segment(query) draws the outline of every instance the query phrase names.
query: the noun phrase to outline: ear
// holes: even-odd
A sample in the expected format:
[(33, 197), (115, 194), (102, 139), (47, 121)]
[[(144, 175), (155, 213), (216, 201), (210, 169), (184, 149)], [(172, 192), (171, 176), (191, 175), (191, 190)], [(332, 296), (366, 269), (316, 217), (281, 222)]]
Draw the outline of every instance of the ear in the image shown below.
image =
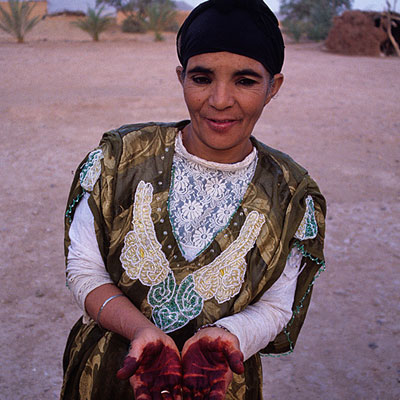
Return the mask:
[(185, 73), (184, 72), (184, 68), (181, 66), (177, 66), (176, 68), (176, 72), (178, 79), (182, 86), (183, 86), (184, 82)]
[(270, 101), (279, 91), (283, 83), (284, 79), (284, 78), (283, 74), (279, 73), (277, 74), (275, 74), (273, 79), (274, 79), (272, 86), (268, 91), (268, 93), (266, 97), (265, 104), (263, 105), (267, 105)]

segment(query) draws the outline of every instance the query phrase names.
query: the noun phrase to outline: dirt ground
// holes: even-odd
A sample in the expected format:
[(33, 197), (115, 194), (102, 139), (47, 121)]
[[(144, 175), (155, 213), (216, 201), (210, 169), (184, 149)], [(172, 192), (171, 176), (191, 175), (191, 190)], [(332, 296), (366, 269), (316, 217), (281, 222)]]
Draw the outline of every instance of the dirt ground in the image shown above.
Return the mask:
[[(327, 269), (316, 281), (312, 304), (294, 353), (285, 357), (264, 359), (264, 399), (304, 400), (309, 399), (339, 400), (348, 399), (388, 400), (400, 399), (400, 314), (399, 309), (400, 199), (400, 59), (388, 58), (345, 57), (324, 52), (317, 44), (288, 44), (284, 70), (286, 81), (278, 97), (268, 106), (255, 129), (255, 135), (269, 145), (285, 151), (306, 167), (319, 184), (328, 201), (326, 253)], [(187, 114), (179, 85), (174, 72), (177, 61), (172, 33), (163, 43), (153, 43), (151, 35), (138, 36), (121, 34), (114, 27), (96, 43), (91, 42), (86, 34), (70, 26), (66, 18), (50, 18), (38, 25), (27, 38), (27, 44), (19, 45), (0, 32), (0, 137), (0, 245), (1, 263), (0, 400), (45, 400), (58, 398), (62, 375), (62, 353), (69, 330), (80, 313), (65, 285), (63, 250), (63, 214), (74, 169), (87, 152), (96, 146), (103, 132), (126, 123), (146, 121), (172, 121), (186, 118)]]

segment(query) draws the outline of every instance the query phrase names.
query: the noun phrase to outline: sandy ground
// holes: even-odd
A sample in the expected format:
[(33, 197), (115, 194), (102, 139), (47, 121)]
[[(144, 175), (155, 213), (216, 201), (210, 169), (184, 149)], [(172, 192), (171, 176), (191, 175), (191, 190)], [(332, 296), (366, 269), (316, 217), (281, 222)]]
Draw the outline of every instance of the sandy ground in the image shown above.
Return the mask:
[[(310, 310), (294, 353), (286, 357), (264, 359), (265, 399), (341, 399), (400, 399), (400, 320), (399, 316), (400, 192), (400, 115), (400, 59), (347, 57), (326, 53), (316, 44), (289, 45), (284, 70), (286, 81), (278, 97), (266, 109), (255, 130), (255, 135), (268, 144), (286, 152), (306, 167), (318, 182), (328, 201), (328, 219), (326, 249), (327, 269), (317, 281)], [(100, 43), (92, 43), (86, 34), (70, 26), (65, 17), (44, 20), (29, 36), (27, 44), (19, 45), (0, 32), (0, 111), (1, 119), (0, 244), (1, 264), (0, 399), (44, 400), (57, 399), (62, 377), (61, 362), (64, 345), (70, 328), (80, 313), (64, 284), (63, 247), (63, 213), (74, 169), (87, 152), (96, 146), (103, 132), (126, 123), (155, 120), (168, 121), (184, 119), (187, 114), (174, 70), (177, 64), (173, 34), (163, 43), (153, 43), (151, 35), (137, 36), (123, 35), (113, 28), (103, 36)]]

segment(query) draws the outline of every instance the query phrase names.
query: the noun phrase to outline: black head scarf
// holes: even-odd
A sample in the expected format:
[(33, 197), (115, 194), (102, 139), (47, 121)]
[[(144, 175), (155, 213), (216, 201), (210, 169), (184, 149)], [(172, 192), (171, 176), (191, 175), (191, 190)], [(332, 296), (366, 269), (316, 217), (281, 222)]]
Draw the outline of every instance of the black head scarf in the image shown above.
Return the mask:
[(284, 58), (284, 43), (277, 18), (267, 5), (261, 0), (208, 0), (195, 8), (189, 15), (180, 29), (177, 36), (177, 46), (178, 58), (185, 69), (189, 58), (199, 54), (225, 51), (249, 57), (259, 61), (268, 71), (272, 75), (281, 72)]

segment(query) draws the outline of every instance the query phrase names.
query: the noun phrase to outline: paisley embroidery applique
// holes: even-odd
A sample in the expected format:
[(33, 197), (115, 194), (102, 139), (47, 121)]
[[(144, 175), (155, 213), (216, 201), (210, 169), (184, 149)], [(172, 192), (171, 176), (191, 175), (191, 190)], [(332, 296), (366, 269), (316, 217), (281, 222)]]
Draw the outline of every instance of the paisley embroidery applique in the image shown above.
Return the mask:
[(313, 200), (311, 196), (307, 196), (306, 201), (306, 210), (303, 218), (295, 235), (295, 239), (296, 238), (302, 241), (303, 240), (312, 239), (316, 237), (318, 232), (318, 227), (315, 215), (315, 208)]
[(157, 240), (154, 225), (151, 216), (151, 205), (153, 190), (151, 184), (141, 181), (138, 186), (135, 194), (135, 198), (132, 223), (133, 229), (126, 235), (123, 249), (121, 253), (120, 260), (128, 276), (133, 280), (139, 279), (142, 284), (148, 286), (157, 285), (166, 279), (170, 271), (168, 260), (161, 249), (161, 245)]
[(176, 285), (175, 277), (171, 271), (166, 280), (158, 285), (152, 286), (148, 294), (148, 302), (152, 307), (152, 317), (155, 325), (167, 333), (174, 331), (186, 325), (191, 320), (197, 317), (201, 313), (204, 303), (203, 299), (194, 289), (193, 275), (189, 275), (182, 281), (180, 285)]
[(101, 173), (101, 161), (104, 157), (103, 153), (101, 149), (97, 149), (90, 153), (86, 162), (83, 166), (80, 173), (80, 183), (82, 188), (87, 191), (91, 192)]
[(152, 308), (152, 317), (155, 325), (167, 333), (177, 330), (199, 315), (203, 309), (204, 301), (214, 298), (221, 304), (238, 294), (243, 283), (246, 270), (245, 256), (254, 245), (265, 221), (265, 216), (253, 210), (247, 217), (238, 237), (211, 263), (188, 275), (178, 285), (160, 244), (157, 240), (155, 229), (151, 216), (151, 205), (153, 190), (151, 184), (141, 181), (136, 189), (133, 213), (133, 229), (126, 235), (123, 249), (121, 253), (120, 260), (128, 276), (133, 280), (139, 279), (142, 284), (150, 287), (147, 297), (148, 302)]
[(219, 303), (223, 303), (238, 294), (241, 288), (246, 270), (246, 265), (245, 257), (248, 252), (254, 245), (262, 227), (265, 221), (265, 217), (256, 211), (252, 211), (247, 217), (237, 239), (230, 244), (214, 261), (198, 270), (193, 273), (196, 291), (206, 300), (210, 299), (214, 297)]

